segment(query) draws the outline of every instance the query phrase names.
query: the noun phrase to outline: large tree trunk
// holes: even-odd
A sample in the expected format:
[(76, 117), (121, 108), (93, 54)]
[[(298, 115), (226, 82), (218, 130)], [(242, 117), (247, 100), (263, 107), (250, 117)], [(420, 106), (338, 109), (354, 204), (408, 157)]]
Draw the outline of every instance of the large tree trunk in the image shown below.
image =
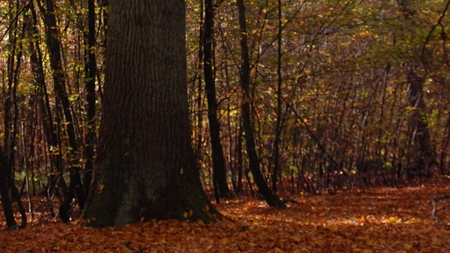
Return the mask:
[(108, 44), (106, 51), (106, 65), (103, 111), (94, 179), (84, 213), (88, 226), (112, 226), (154, 219), (169, 219), (214, 221), (213, 210), (202, 190), (194, 154), (191, 144), (187, 102), (185, 35), (185, 9), (183, 0), (117, 0), (111, 2), (109, 11)]

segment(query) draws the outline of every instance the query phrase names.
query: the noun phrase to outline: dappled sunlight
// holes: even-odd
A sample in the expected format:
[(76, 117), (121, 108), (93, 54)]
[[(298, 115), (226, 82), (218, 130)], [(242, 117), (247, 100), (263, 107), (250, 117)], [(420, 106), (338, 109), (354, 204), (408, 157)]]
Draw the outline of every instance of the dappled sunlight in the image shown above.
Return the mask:
[(225, 200), (215, 207), (225, 216), (217, 223), (212, 224), (181, 222), (172, 220), (143, 222), (119, 227), (98, 229), (83, 227), (83, 220), (77, 219), (68, 224), (50, 221), (21, 230), (0, 233), (0, 241), (8, 241), (4, 252), (117, 252), (328, 252), (431, 252), (450, 252), (450, 232), (440, 224), (432, 221), (430, 213), (431, 207), (428, 201), (434, 196), (448, 192), (450, 188), (447, 184), (428, 183), (422, 186), (391, 188), (378, 188), (340, 192), (332, 195), (326, 194), (319, 195), (301, 194), (282, 196), (289, 208), (279, 209), (270, 207), (261, 199), (246, 197)]
[[(439, 225), (433, 222), (430, 215), (431, 207), (428, 202), (434, 195), (448, 192), (449, 187), (444, 184), (429, 183), (429, 184), (411, 187), (387, 188), (377, 188), (350, 192), (340, 192), (334, 195), (309, 195), (303, 194), (285, 197), (288, 204), (288, 209), (278, 209), (269, 207), (261, 200), (246, 198), (235, 200), (230, 200), (226, 203), (217, 206), (220, 211), (236, 221), (245, 222), (247, 227), (251, 231), (256, 231), (261, 236), (265, 233), (269, 238), (271, 234), (277, 238), (283, 236), (278, 234), (284, 234), (286, 240), (302, 243), (300, 248), (306, 252), (346, 252), (350, 251), (379, 252), (443, 252), (444, 242), (450, 240), (450, 233)], [(309, 238), (304, 238), (306, 233)]]

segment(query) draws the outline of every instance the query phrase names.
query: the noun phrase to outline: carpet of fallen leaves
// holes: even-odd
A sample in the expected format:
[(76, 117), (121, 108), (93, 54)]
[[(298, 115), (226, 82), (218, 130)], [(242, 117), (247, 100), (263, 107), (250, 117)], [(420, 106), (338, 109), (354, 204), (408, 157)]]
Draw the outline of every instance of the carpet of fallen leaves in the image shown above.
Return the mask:
[[(215, 224), (192, 223), (173, 221), (153, 221), (113, 228), (96, 229), (83, 227), (82, 220), (76, 220), (64, 225), (59, 221), (30, 225), (24, 230), (0, 231), (0, 248), (2, 252), (361, 252), (365, 253), (376, 252), (450, 252), (450, 231), (441, 224), (431, 220), (431, 199), (437, 195), (450, 193), (450, 183), (429, 182), (421, 185), (396, 188), (378, 188), (337, 192), (333, 195), (325, 194), (320, 195), (298, 194), (286, 198), (289, 208), (281, 210), (268, 207), (263, 201), (255, 198), (237, 198), (215, 206), (226, 217)], [(447, 210), (444, 205), (440, 215), (444, 217)], [(5, 227), (4, 221), (0, 224)]]

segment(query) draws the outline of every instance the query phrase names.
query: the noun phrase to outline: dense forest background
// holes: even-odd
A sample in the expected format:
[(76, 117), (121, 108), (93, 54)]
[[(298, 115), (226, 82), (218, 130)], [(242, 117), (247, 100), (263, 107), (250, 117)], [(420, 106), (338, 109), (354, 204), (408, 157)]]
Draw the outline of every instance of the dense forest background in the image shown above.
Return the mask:
[[(340, 1), (272, 1), (252, 0), (244, 3), (246, 18), (242, 19), (234, 0), (206, 2), (187, 0), (187, 21), (189, 106), (192, 129), (192, 143), (201, 167), (201, 177), (204, 188), (212, 198), (213, 178), (212, 149), (218, 146), (211, 141), (209, 116), (213, 110), (218, 121), (226, 178), (233, 193), (256, 192), (249, 169), (242, 117), (242, 105), (250, 105), (251, 122), (254, 129), (256, 149), (264, 178), (274, 191), (314, 193), (359, 187), (400, 184), (414, 178), (425, 179), (435, 174), (449, 174), (450, 94), (449, 78), (448, 7), (450, 2), (434, 1)], [(1, 88), (0, 101), (2, 178), (15, 181), (20, 193), (43, 194), (49, 198), (72, 199), (82, 184), (87, 192), (92, 174), (97, 132), (102, 114), (102, 92), (107, 26), (107, 0), (91, 1), (69, 0), (9, 0), (0, 2), (0, 70)], [(247, 27), (246, 39), (249, 51), (250, 75), (249, 95), (241, 89), (242, 61), (242, 20)], [(205, 87), (205, 64), (211, 68), (213, 86)], [(206, 24), (212, 24), (212, 33), (205, 33)], [(211, 50), (205, 50), (204, 45), (211, 45)], [(205, 20), (205, 13), (213, 13)], [(207, 97), (215, 94), (214, 101)]]

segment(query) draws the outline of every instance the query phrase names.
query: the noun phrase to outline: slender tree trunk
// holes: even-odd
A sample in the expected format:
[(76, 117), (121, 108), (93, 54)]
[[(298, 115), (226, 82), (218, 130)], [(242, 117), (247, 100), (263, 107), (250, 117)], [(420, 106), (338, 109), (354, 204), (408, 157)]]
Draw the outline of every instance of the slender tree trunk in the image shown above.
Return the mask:
[(250, 68), (247, 38), (246, 20), (244, 0), (237, 0), (237, 4), (239, 15), (239, 22), (241, 38), (240, 37), (241, 51), (241, 59), (240, 82), (242, 88), (243, 98), (241, 106), (244, 133), (246, 142), (247, 154), (249, 158), (250, 168), (255, 182), (260, 192), (264, 197), (267, 203), (271, 206), (282, 208), (286, 207), (285, 203), (275, 194), (272, 191), (267, 184), (261, 172), (259, 158), (256, 150), (254, 136), (254, 132), (251, 120), (251, 115), (250, 106), (251, 102), (250, 89)]
[[(62, 57), (61, 54), (61, 42), (59, 39), (59, 33), (55, 13), (55, 9), (53, 0), (45, 0), (45, 8), (41, 3), (40, 6), (41, 12), (43, 13), (45, 26), (47, 30), (46, 35), (47, 43), (49, 51), (50, 63), (53, 73), (54, 90), (55, 90), (57, 97), (57, 102), (61, 104), (67, 127), (66, 131), (68, 135), (70, 150), (70, 160), (75, 160), (78, 149), (75, 132), (74, 123), (71, 112), (70, 103), (65, 88), (65, 81)], [(59, 212), (63, 213), (69, 210), (70, 203), (73, 197), (77, 198), (80, 209), (83, 209), (86, 197), (81, 179), (80, 170), (78, 167), (71, 167), (70, 164), (73, 161), (69, 161), (70, 182), (69, 191), (62, 204)], [(66, 212), (63, 216), (69, 216)], [(38, 1), (39, 4), (41, 0)]]
[[(103, 43), (102, 48), (106, 48), (107, 43), (107, 39), (108, 17), (108, 11), (109, 1), (107, 0), (99, 0), (100, 8), (100, 12), (98, 22), (103, 30)], [(104, 100), (103, 99), (103, 89), (101, 80), (102, 80), (100, 71), (96, 71), (97, 75), (98, 89), (98, 96), (100, 101)], [(100, 41), (96, 41), (101, 45)], [(88, 192), (85, 193), (88, 194)]]
[[(43, 126), (43, 130), (49, 147), (58, 147), (56, 132), (54, 128), (54, 122), (52, 118), (52, 114), (48, 92), (46, 87), (42, 53), (40, 49), (39, 39), (29, 45), (31, 68), (35, 84), (37, 88), (38, 100), (38, 105), (42, 118)], [(50, 163), (54, 168), (52, 172), (58, 173), (62, 171), (62, 156), (61, 152), (50, 152)], [(38, 37), (39, 33), (37, 29), (38, 25), (36, 11), (33, 2), (30, 3), (30, 11), (32, 19), (32, 29), (29, 33), (33, 34), (29, 37)], [(61, 180), (63, 189), (66, 189), (65, 183)], [(49, 182), (49, 185), (53, 183), (55, 182)], [(62, 192), (67, 192), (66, 190)]]
[[(196, 139), (195, 154), (197, 158), (199, 163), (202, 163), (203, 159), (203, 113), (202, 109), (203, 105), (203, 95), (202, 97), (203, 89), (202, 80), (203, 78), (199, 73), (198, 75), (199, 77), (197, 81), (197, 112), (196, 116), (197, 120), (195, 128), (196, 128)], [(203, 1), (200, 1), (200, 8), (199, 12), (200, 14), (199, 21), (200, 19), (199, 38), (198, 63), (198, 70), (197, 68), (198, 73), (202, 72), (203, 66), (203, 52), (202, 48), (204, 40), (204, 34), (203, 30), (204, 22), (204, 6)], [(193, 83), (193, 90), (195, 90), (195, 83)]]
[(92, 178), (94, 154), (94, 149), (96, 133), (95, 119), (96, 105), (95, 84), (96, 70), (97, 62), (96, 64), (95, 45), (96, 41), (95, 36), (95, 25), (96, 21), (95, 6), (95, 0), (88, 0), (88, 22), (87, 45), (86, 53), (88, 57), (86, 68), (86, 73), (88, 81), (86, 85), (88, 109), (87, 114), (87, 119), (88, 123), (87, 128), (87, 133), (85, 139), (85, 156), (86, 162), (84, 174), (84, 187), (85, 193), (88, 193)]
[(278, 78), (277, 85), (277, 106), (276, 117), (275, 136), (272, 148), (273, 150), (273, 159), (272, 182), (272, 189), (275, 194), (278, 190), (277, 185), (278, 179), (278, 175), (280, 171), (280, 150), (279, 146), (283, 127), (282, 106), (282, 81), (283, 83), (282, 74), (282, 33), (283, 29), (282, 18), (282, 7), (281, 0), (278, 0), (278, 28), (277, 63), (277, 74)]
[(8, 166), (6, 157), (4, 156), (2, 148), (0, 146), (0, 189), (1, 201), (3, 208), (3, 210), (8, 228), (11, 229), (17, 226), (16, 223), (13, 212), (12, 205), (9, 192), (7, 174)]
[(414, 169), (418, 172), (423, 171), (427, 176), (431, 176), (431, 167), (437, 164), (434, 148), (431, 142), (430, 134), (428, 128), (427, 118), (425, 114), (426, 112), (426, 104), (425, 104), (423, 88), (424, 78), (418, 76), (414, 67), (416, 66), (407, 66), (407, 80), (409, 84), (408, 99), (411, 106), (415, 108), (412, 117), (412, 137), (414, 141), (419, 147), (419, 156), (416, 161), (416, 165)]
[(5, 153), (1, 152), (2, 166), (4, 166), (8, 169), (3, 169), (5, 185), (11, 195), (11, 200), (15, 200), (17, 202), (17, 206), (21, 215), (22, 221), (20, 228), (25, 228), (27, 220), (24, 208), (17, 188), (14, 179), (14, 173), (16, 166), (16, 151), (18, 135), (18, 123), (17, 123), (20, 112), (18, 108), (17, 89), (19, 82), (19, 74), (22, 67), (22, 59), (23, 51), (22, 44), (17, 41), (24, 39), (26, 26), (24, 22), (19, 28), (19, 23), (17, 17), (19, 8), (19, 2), (14, 3), (16, 4), (10, 3), (9, 9), (11, 10), (10, 15), (11, 24), (8, 43), (9, 51), (7, 63), (7, 68), (8, 78), (5, 92), (6, 96), (4, 100), (4, 141)]
[(236, 194), (238, 194), (242, 193), (243, 189), (243, 173), (244, 175), (243, 166), (243, 138), (243, 127), (239, 123), (238, 130), (238, 131), (236, 139), (236, 162), (235, 166), (237, 171), (237, 183)]
[(142, 220), (159, 219), (202, 220), (207, 223), (215, 220), (211, 214), (216, 212), (208, 202), (200, 184), (199, 173), (191, 143), (187, 101), (185, 30), (185, 7), (183, 0), (118, 0), (110, 2), (109, 15), (108, 42), (106, 54), (105, 88), (102, 119), (100, 130), (95, 174), (84, 213), (88, 226), (111, 226), (138, 222)]
[(223, 154), (223, 149), (220, 137), (220, 125), (217, 118), (217, 109), (216, 90), (215, 86), (213, 65), (214, 61), (213, 56), (213, 44), (214, 8), (212, 0), (205, 0), (205, 13), (204, 32), (205, 32), (203, 45), (204, 57), (203, 65), (204, 69), (205, 84), (205, 88), (208, 105), (208, 116), (212, 150), (213, 178), (215, 198), (218, 204), (221, 197), (229, 196), (229, 190), (226, 177), (226, 171), (225, 160)]
[[(410, 106), (415, 108), (411, 117), (412, 123), (412, 130), (411, 137), (413, 141), (418, 147), (419, 157), (415, 158), (415, 164), (414, 169), (416, 173), (420, 173), (424, 172), (428, 177), (431, 176), (431, 168), (437, 165), (435, 149), (432, 143), (428, 127), (426, 112), (426, 106), (423, 89), (425, 78), (419, 75), (418, 71), (422, 66), (422, 64), (414, 62), (409, 62), (405, 64), (406, 75), (409, 86), (407, 94)], [(415, 16), (415, 11), (412, 6), (415, 1), (409, 0), (397, 0), (402, 12), (404, 20), (407, 22), (413, 20)]]

